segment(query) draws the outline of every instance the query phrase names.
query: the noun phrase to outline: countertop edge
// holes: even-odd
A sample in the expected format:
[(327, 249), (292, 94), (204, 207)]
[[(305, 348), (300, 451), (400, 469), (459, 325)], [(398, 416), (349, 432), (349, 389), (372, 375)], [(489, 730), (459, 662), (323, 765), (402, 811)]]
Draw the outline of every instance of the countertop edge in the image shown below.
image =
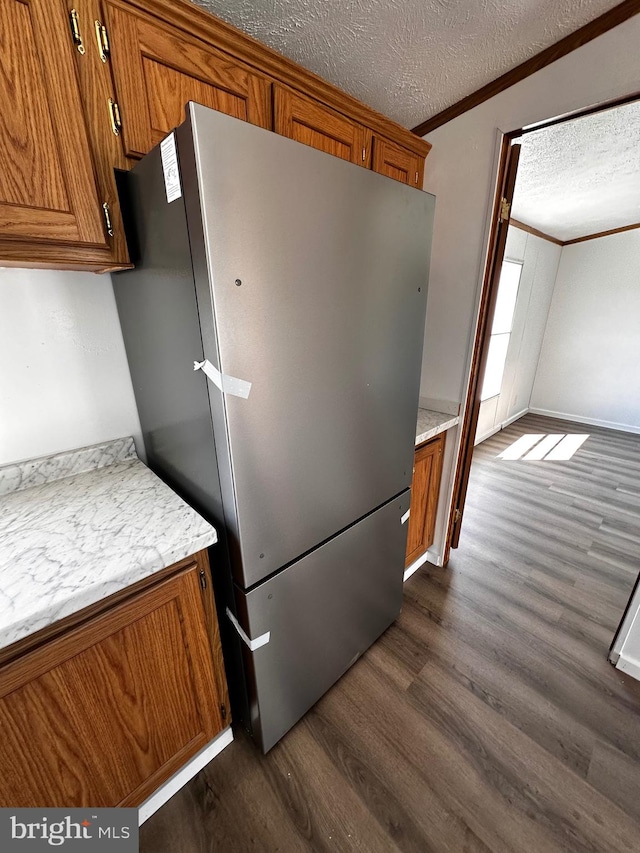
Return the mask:
[(45, 608), (30, 615), (28, 624), (14, 625), (14, 630), (9, 637), (0, 632), (0, 650), (5, 650), (15, 643), (54, 625), (66, 617), (80, 615), (84, 610), (137, 583), (151, 577), (218, 542), (217, 530), (213, 529), (190, 540), (188, 545), (181, 545), (172, 549), (156, 553), (149, 564), (126, 569), (122, 573), (100, 581), (89, 587), (85, 587), (66, 598), (53, 613), (51, 609)]
[(415, 444), (416, 447), (425, 442), (448, 430), (457, 425), (460, 421), (460, 415), (451, 416), (449, 415), (443, 415), (446, 419), (430, 429), (416, 435)]

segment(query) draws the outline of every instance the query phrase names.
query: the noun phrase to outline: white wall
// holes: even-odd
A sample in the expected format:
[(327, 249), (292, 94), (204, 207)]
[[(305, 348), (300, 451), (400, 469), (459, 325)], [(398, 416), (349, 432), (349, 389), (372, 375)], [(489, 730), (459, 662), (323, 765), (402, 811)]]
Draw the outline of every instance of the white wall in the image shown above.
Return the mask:
[[(421, 396), (462, 401), (466, 384), (488, 236), (490, 213), (494, 194), (501, 134), (547, 119), (636, 92), (640, 78), (640, 15), (629, 20), (426, 136), (433, 146), (426, 163), (425, 189), (437, 196), (421, 392)], [(434, 547), (442, 549), (445, 525), (442, 520), (452, 493), (453, 463), (445, 467)]]
[(640, 229), (563, 247), (559, 268), (531, 400), (531, 408), (538, 412), (623, 429), (640, 432)]
[(562, 250), (560, 246), (514, 227), (509, 227), (504, 259), (518, 261), (523, 263), (502, 385), (500, 394), (481, 403), (476, 439), (476, 444), (528, 411), (554, 286)]
[(128, 435), (139, 437), (140, 429), (110, 276), (79, 272), (0, 269), (0, 464), (35, 457)]

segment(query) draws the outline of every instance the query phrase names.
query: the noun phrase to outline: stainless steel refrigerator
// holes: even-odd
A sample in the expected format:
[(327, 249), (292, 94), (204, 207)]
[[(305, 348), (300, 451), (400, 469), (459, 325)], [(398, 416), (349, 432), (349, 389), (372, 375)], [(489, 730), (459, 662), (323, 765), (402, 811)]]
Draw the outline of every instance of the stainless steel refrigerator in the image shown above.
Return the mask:
[(347, 162), (207, 108), (190, 103), (186, 121), (121, 180), (134, 270), (114, 276), (115, 291), (149, 465), (218, 528), (222, 540), (211, 556), (234, 714), (243, 720), (265, 752), (274, 745), (397, 617), (400, 609), (424, 330), (434, 197)]

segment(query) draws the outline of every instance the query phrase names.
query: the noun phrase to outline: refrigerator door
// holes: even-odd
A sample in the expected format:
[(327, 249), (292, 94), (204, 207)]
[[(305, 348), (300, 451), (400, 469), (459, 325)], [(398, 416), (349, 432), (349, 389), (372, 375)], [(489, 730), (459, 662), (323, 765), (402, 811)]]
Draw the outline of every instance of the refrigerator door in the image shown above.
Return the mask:
[(409, 507), (409, 493), (405, 492), (316, 550), (248, 593), (236, 589), (237, 617), (242, 628), (250, 640), (263, 642), (268, 632), (268, 641), (251, 652), (245, 644), (243, 648), (249, 687), (253, 736), (266, 753), (340, 677), (398, 616), (401, 606), (406, 526), (400, 519)]
[(226, 441), (218, 450), (226, 518), (235, 552), (235, 578), (242, 587), (249, 587), (359, 519), (410, 485), (414, 450), (434, 197), (293, 141), (206, 108), (190, 104), (192, 133), (178, 134), (205, 356), (223, 374), (251, 383), (247, 399), (210, 387), (214, 422), (226, 432)]

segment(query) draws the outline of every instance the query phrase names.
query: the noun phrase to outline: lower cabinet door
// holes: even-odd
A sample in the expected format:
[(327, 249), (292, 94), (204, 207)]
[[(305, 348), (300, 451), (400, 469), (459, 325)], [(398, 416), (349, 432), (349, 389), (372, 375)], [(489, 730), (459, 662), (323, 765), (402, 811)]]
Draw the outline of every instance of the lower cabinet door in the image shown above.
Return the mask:
[(266, 752), (302, 717), (399, 615), (402, 600), (403, 560), (406, 530), (401, 520), (409, 505), (408, 490), (247, 593), (236, 589), (237, 619), (246, 635), (253, 642), (253, 651), (243, 644), (252, 715), (251, 724), (254, 738)]
[(440, 487), (445, 436), (443, 432), (431, 440), (418, 447), (415, 454), (414, 469), (411, 490), (411, 509), (407, 539), (405, 565), (408, 566), (425, 553), (429, 547), (433, 544), (438, 500)]
[(200, 578), (201, 565), (194, 561), (191, 567), (7, 665), (0, 670), (0, 807), (77, 807), (137, 806), (224, 728), (215, 683)]

